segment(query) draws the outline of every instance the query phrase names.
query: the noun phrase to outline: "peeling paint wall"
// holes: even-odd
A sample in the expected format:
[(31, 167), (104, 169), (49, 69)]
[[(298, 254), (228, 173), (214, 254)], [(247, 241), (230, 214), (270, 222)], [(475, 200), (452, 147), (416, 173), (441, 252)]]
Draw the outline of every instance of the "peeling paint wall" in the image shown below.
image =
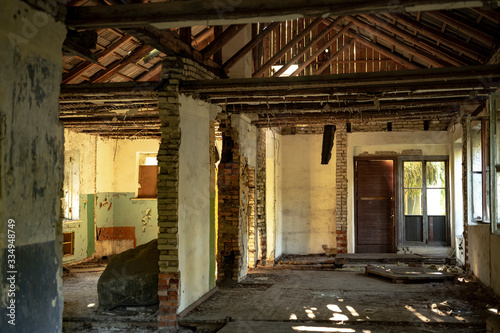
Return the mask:
[[(63, 257), (65, 262), (81, 260), (94, 253), (91, 249), (95, 247), (95, 253), (98, 257), (115, 254), (157, 238), (158, 231), (157, 220), (157, 204), (156, 199), (136, 199), (138, 184), (138, 153), (154, 153), (158, 151), (159, 141), (155, 139), (143, 140), (109, 139), (65, 130), (65, 151), (80, 151), (80, 221), (64, 222), (63, 227), (64, 231), (75, 231), (75, 255)], [(136, 228), (133, 236), (122, 236), (131, 227)], [(94, 244), (94, 231), (97, 227), (96, 241)], [(100, 237), (104, 231), (107, 237)]]
[[(2, 292), (0, 299), (0, 332), (61, 332), (63, 303), (61, 260), (62, 255), (61, 208), (60, 196), (63, 179), (63, 129), (59, 121), (59, 105), (58, 100), (62, 66), (61, 48), (66, 32), (64, 24), (18, 0), (2, 0), (0, 14), (0, 64), (0, 180), (0, 243), (2, 251), (0, 257)], [(14, 221), (11, 229), (7, 229), (9, 218)], [(8, 245), (16, 245), (14, 251), (8, 252)], [(8, 277), (15, 280), (11, 289)], [(15, 327), (7, 322), (15, 319)], [(7, 317), (14, 312), (16, 317)], [(8, 291), (16, 295), (9, 297)], [(7, 274), (7, 270), (17, 272)], [(15, 310), (10, 309), (14, 303)]]
[(470, 267), (475, 276), (483, 283), (487, 286), (491, 287), (496, 294), (500, 296), (500, 260), (498, 260), (498, 255), (500, 252), (500, 235), (492, 235), (490, 231), (492, 227), (488, 224), (484, 224), (480, 225), (468, 225), (468, 232), (469, 242), (468, 240), (469, 261)]
[(191, 97), (180, 95), (180, 116), (181, 142), (179, 156), (179, 203), (178, 207), (179, 267), (181, 273), (179, 313), (209, 291), (210, 285), (210, 200), (210, 151), (209, 138), (210, 120), (214, 120), (216, 113), (215, 107), (206, 103), (195, 100)]
[(322, 135), (287, 135), (281, 137), (282, 147), (282, 157), (281, 161), (282, 175), (283, 253), (288, 254), (302, 254), (323, 253), (322, 244), (326, 244), (330, 247), (336, 247), (336, 232), (335, 209), (336, 205), (335, 174), (335, 149), (332, 150), (332, 159), (328, 165), (321, 165)]

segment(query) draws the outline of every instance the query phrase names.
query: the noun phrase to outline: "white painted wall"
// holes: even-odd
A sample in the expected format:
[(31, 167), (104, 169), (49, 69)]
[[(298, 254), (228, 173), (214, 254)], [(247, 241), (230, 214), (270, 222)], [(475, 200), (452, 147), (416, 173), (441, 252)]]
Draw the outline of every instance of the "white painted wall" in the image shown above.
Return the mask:
[(336, 208), (335, 171), (335, 148), (332, 152), (332, 159), (328, 165), (321, 165), (322, 135), (288, 135), (281, 137), (282, 147), (282, 157), (281, 161), (282, 173), (282, 203), (283, 233), (283, 253), (290, 254), (300, 254), (323, 253), (322, 244), (326, 244), (330, 247), (336, 247), (336, 229), (335, 214)]
[(133, 192), (137, 194), (138, 186), (138, 153), (157, 153), (159, 149), (160, 139), (142, 139), (140, 140), (118, 140), (118, 143), (116, 147), (116, 154), (113, 152), (114, 172), (114, 192)]
[[(448, 132), (420, 131), (418, 132), (390, 132), (350, 133), (347, 136), (347, 166), (348, 188), (348, 205), (347, 209), (348, 233), (348, 252), (354, 252), (355, 239), (354, 234), (354, 163), (352, 158), (366, 152), (373, 154), (379, 151), (393, 151), (399, 154), (404, 150), (409, 149), (421, 149), (423, 155), (443, 155), (450, 156), (453, 150), (452, 141), (452, 134)], [(426, 251), (426, 249), (418, 249), (418, 251)], [(452, 244), (455, 242), (452, 234)], [(453, 175), (449, 178), (453, 180)], [(437, 249), (427, 249), (433, 251)]]
[(181, 94), (180, 99), (180, 113), (181, 143), (179, 157), (179, 228), (178, 232), (179, 242), (179, 268), (181, 273), (179, 313), (209, 291), (210, 254), (209, 250), (210, 224), (210, 187), (209, 124), (210, 120), (215, 118), (216, 112), (215, 107)]
[(281, 142), (280, 141), (281, 136), (271, 129), (267, 129), (266, 132), (266, 212), (266, 221), (267, 261), (270, 262), (282, 254), (282, 243), (281, 238), (282, 236), (280, 231), (281, 223), (279, 216), (280, 211), (278, 206), (281, 194), (279, 180), (280, 182), (279, 170), (281, 166), (279, 159), (280, 147)]

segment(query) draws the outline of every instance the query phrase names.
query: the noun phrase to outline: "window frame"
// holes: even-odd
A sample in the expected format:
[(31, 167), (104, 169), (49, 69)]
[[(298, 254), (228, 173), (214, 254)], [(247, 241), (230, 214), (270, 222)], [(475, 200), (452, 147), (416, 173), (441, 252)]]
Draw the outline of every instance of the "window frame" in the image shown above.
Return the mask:
[(489, 180), (490, 184), (490, 221), (497, 221), (490, 223), (490, 228), (491, 234), (500, 235), (500, 222), (498, 219), (498, 208), (497, 196), (499, 195), (497, 192), (497, 173), (500, 173), (500, 163), (497, 138), (497, 112), (500, 112), (500, 93), (492, 93), (489, 97), (488, 105), (489, 119), (490, 124), (489, 129), (490, 150), (489, 153), (490, 176)]
[[(429, 246), (436, 247), (449, 246), (451, 243), (451, 237), (450, 233), (451, 229), (450, 202), (450, 180), (449, 157), (445, 155), (425, 155), (421, 156), (398, 156), (398, 181), (400, 185), (398, 188), (398, 198), (400, 210), (399, 212), (398, 239), (398, 246)], [(427, 205), (427, 189), (426, 168), (427, 162), (445, 162), (445, 199), (446, 209), (445, 213), (446, 219), (446, 240), (443, 242), (435, 241), (430, 243), (429, 239)], [(404, 162), (418, 162), (422, 162), (422, 206), (423, 214), (422, 229), (423, 237), (422, 241), (406, 241), (405, 238), (406, 233), (405, 222), (405, 217), (404, 192), (405, 188), (404, 181)], [(421, 216), (419, 215), (410, 215), (408, 216)]]

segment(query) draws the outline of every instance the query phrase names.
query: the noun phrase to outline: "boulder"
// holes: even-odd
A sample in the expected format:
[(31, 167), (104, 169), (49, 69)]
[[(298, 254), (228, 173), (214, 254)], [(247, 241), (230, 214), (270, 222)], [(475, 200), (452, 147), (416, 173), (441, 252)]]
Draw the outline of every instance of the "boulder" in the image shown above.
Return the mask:
[(157, 238), (147, 243), (123, 252), (112, 257), (99, 279), (97, 287), (98, 292), (99, 306), (103, 309), (109, 310), (121, 306), (146, 306), (158, 303), (158, 279), (159, 269), (158, 265), (159, 257), (159, 252), (157, 246)]

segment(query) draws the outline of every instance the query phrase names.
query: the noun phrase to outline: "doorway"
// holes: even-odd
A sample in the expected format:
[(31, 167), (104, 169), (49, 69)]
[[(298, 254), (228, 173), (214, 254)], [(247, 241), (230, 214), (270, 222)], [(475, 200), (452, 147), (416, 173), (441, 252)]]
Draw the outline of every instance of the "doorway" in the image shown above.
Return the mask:
[(356, 157), (355, 162), (355, 221), (356, 253), (395, 253), (395, 194), (395, 173), (397, 160), (394, 158), (366, 158)]

